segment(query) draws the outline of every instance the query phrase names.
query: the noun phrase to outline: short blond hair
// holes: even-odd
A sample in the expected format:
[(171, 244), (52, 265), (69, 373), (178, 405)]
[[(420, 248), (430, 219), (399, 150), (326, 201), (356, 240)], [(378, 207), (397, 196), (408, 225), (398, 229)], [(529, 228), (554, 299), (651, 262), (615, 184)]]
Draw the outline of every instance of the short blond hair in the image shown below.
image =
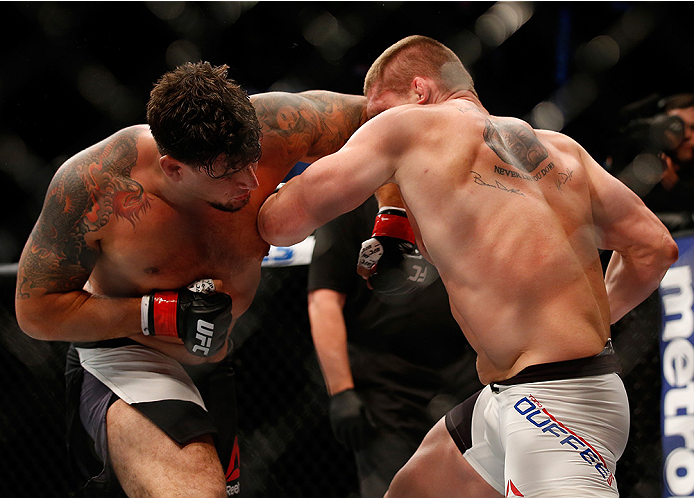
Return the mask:
[(442, 89), (451, 91), (470, 90), (476, 95), (472, 78), (460, 60), (453, 51), (441, 43), (429, 37), (418, 35), (412, 35), (397, 42), (384, 51), (374, 62), (367, 73), (364, 85), (364, 96), (377, 83), (383, 84), (385, 88), (399, 93), (407, 91), (414, 77), (419, 76), (431, 77)]

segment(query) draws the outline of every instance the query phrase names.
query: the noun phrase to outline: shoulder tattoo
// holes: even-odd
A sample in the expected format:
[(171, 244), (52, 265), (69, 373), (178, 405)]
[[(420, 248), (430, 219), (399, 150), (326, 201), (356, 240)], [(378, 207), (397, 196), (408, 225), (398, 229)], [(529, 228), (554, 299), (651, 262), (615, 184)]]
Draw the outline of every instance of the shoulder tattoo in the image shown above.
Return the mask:
[(98, 252), (86, 244), (85, 235), (98, 230), (107, 224), (113, 215), (128, 220), (134, 227), (140, 217), (150, 206), (143, 186), (130, 178), (131, 171), (137, 160), (137, 139), (140, 132), (130, 128), (117, 134), (105, 143), (89, 148), (70, 159), (60, 168), (50, 183), (41, 214), (30, 236), (20, 262), (17, 283), (17, 298), (28, 298), (31, 290), (50, 292), (64, 292), (82, 288), (95, 264)]
[(483, 135), (485, 142), (496, 154), (502, 161), (513, 166), (518, 169), (529, 173), (533, 172), (548, 156), (547, 150), (530, 127), (522, 124), (513, 119), (503, 118), (486, 119)]

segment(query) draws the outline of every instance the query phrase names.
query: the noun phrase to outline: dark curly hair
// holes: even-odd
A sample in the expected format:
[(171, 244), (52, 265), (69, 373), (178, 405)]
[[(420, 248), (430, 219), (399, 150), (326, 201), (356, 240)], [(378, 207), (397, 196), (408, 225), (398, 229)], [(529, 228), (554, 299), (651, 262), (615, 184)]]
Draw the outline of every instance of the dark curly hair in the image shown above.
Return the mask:
[[(225, 176), (259, 160), (261, 153), (260, 143), (261, 131), (255, 111), (245, 91), (234, 80), (227, 78), (227, 65), (213, 66), (208, 62), (189, 63), (163, 75), (153, 88), (147, 107), (147, 120), (160, 153), (168, 155), (190, 166), (198, 168), (213, 177)], [(212, 165), (221, 154), (226, 160), (224, 172), (213, 174)]]

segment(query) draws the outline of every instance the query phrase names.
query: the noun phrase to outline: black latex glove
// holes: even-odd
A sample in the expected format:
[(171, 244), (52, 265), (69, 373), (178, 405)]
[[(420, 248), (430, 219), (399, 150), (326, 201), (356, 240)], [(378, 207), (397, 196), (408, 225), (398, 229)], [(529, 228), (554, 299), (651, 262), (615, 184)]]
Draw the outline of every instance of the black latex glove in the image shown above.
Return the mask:
[(361, 449), (366, 443), (368, 437), (375, 430), (375, 425), (369, 413), (358, 394), (352, 389), (347, 389), (332, 396), (330, 400), (329, 415), (332, 429), (335, 436), (338, 441), (349, 449), (354, 450)]

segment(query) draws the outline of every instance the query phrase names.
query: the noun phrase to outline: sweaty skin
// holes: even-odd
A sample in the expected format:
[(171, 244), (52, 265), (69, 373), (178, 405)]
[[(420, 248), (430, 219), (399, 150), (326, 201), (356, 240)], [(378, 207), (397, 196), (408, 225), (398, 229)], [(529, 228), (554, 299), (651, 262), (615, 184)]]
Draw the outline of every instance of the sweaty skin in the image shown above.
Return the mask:
[[(678, 252), (667, 230), (630, 190), (603, 170), (575, 141), (559, 133), (536, 130), (518, 119), (491, 116), (472, 93), (466, 91), (427, 105), (401, 105), (392, 94), (369, 95), (369, 115), (391, 108), (365, 124), (339, 152), (323, 159), (268, 199), (259, 216), (260, 234), (273, 245), (296, 242), (327, 221), (359, 205), (381, 185), (391, 182), (399, 186), (422, 251), (436, 266), (449, 293), (452, 311), (465, 335), (478, 354), (478, 374), (483, 384), (508, 379), (530, 365), (591, 356), (602, 351), (613, 323), (653, 291)], [(614, 249), (614, 255), (604, 280), (598, 249)]]
[[(170, 197), (158, 150), (147, 126), (134, 126), (120, 131), (69, 159), (57, 172), (49, 188), (42, 213), (21, 256), (16, 297), (18, 318), (25, 332), (40, 339), (68, 341), (94, 341), (126, 336), (160, 350), (187, 364), (206, 360), (189, 355), (179, 340), (144, 336), (140, 329), (139, 297), (157, 290), (181, 288), (200, 278), (214, 278), (219, 289), (232, 297), (234, 321), (249, 308), (258, 285), (262, 260), (270, 246), (258, 236), (256, 218), (260, 206), (298, 160), (308, 162), (338, 150), (365, 119), (365, 98), (312, 90), (301, 94), (269, 93), (250, 97), (262, 126), (262, 157), (257, 165), (250, 165), (219, 181), (199, 172), (190, 183), (185, 197)], [(221, 359), (225, 350), (211, 360)]]

